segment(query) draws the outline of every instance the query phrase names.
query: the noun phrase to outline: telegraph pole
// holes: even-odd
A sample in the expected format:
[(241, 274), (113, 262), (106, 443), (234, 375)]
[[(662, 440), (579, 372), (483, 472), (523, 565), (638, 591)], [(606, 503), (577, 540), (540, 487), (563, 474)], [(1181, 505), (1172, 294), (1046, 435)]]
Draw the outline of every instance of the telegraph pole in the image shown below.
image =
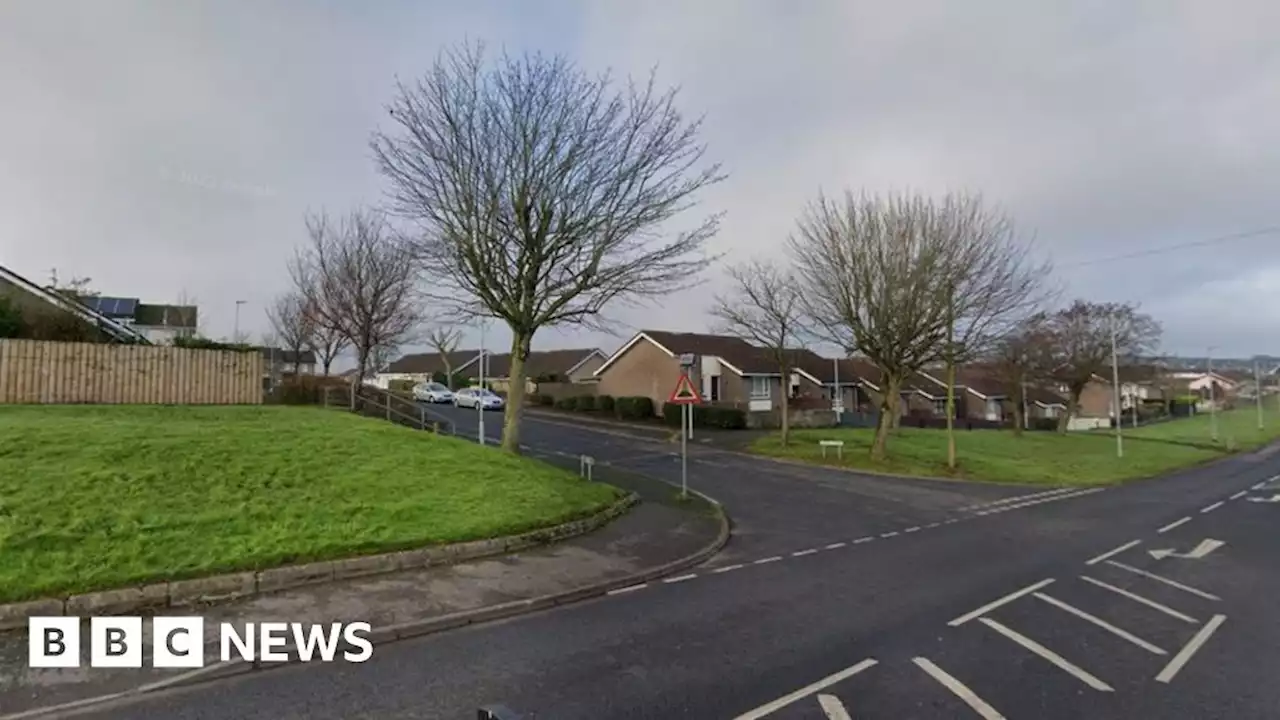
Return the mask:
[(1117, 458), (1123, 458), (1123, 436), (1120, 409), (1120, 391), (1118, 367), (1117, 334), (1115, 318), (1111, 318), (1111, 359), (1113, 379), (1113, 391), (1114, 421)]
[(1255, 395), (1257, 414), (1257, 426), (1259, 430), (1264, 430), (1264, 420), (1262, 384), (1259, 362), (1255, 359), (1254, 364)]
[(1212, 361), (1212, 353), (1216, 346), (1210, 346), (1207, 350), (1208, 355), (1206, 359), (1207, 363), (1207, 376), (1209, 384), (1209, 393), (1210, 415), (1211, 439), (1216, 443), (1219, 439), (1216, 409), (1216, 395)]

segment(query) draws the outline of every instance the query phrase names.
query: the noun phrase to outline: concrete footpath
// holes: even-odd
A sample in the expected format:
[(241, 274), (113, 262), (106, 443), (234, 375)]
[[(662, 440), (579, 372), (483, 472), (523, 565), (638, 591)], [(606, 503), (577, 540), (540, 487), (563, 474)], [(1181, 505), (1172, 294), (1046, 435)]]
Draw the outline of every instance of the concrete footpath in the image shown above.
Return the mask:
[(205, 617), (206, 667), (197, 670), (88, 668), (87, 628), (82, 628), (82, 668), (28, 669), (28, 638), (25, 630), (0, 634), (0, 720), (59, 716), (81, 707), (179, 685), (205, 681), (258, 669), (245, 662), (219, 663), (217, 623), (230, 622), (240, 629), (248, 622), (371, 623), (375, 656), (380, 644), (469, 624), (553, 607), (698, 564), (713, 555), (727, 541), (728, 524), (719, 508), (699, 498), (680, 503), (672, 486), (654, 479), (602, 469), (596, 478), (639, 494), (642, 500), (630, 512), (596, 531), (561, 543), (514, 554), (459, 564), (327, 583), (200, 609), (163, 613)]

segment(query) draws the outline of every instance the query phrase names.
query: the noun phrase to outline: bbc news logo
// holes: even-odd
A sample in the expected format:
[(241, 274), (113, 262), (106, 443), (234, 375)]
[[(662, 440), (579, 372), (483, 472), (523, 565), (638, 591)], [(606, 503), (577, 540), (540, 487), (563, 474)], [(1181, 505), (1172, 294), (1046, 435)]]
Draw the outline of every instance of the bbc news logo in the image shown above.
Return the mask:
[[(272, 622), (223, 623), (218, 624), (218, 661), (240, 660), (265, 663), (291, 661), (290, 649), (301, 662), (333, 662), (338, 659), (359, 664), (370, 659), (374, 648), (368, 637), (372, 626), (365, 622), (323, 624)], [(201, 617), (158, 617), (150, 618), (151, 634), (148, 643), (142, 617), (91, 617), (89, 624), (89, 667), (114, 668), (144, 668), (144, 647), (150, 646), (150, 666), (158, 668), (200, 668), (206, 664), (205, 620)], [(81, 618), (64, 616), (29, 618), (29, 667), (34, 668), (79, 668), (81, 663)]]

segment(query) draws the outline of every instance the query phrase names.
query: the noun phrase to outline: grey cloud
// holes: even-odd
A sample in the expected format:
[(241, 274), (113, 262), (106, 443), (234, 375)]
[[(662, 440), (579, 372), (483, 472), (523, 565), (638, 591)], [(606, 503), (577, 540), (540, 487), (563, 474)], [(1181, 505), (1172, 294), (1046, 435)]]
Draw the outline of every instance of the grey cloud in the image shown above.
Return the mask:
[[(285, 284), (284, 263), (301, 236), (305, 210), (378, 201), (381, 187), (365, 148), (396, 78), (423, 71), (444, 44), (479, 37), (513, 49), (564, 50), (588, 67), (641, 75), (656, 64), (661, 81), (681, 85), (687, 112), (707, 114), (706, 139), (732, 177), (706, 196), (702, 210), (728, 212), (714, 249), (734, 257), (777, 254), (802, 205), (823, 190), (976, 189), (1007, 208), (1062, 265), (1062, 277), (1076, 294), (1141, 302), (1166, 325), (1168, 345), (1191, 352), (1208, 343), (1242, 353), (1278, 351), (1280, 316), (1257, 311), (1280, 303), (1280, 234), (1113, 263), (1073, 264), (1280, 222), (1273, 197), (1280, 178), (1280, 47), (1273, 40), (1280, 4), (1265, 0), (1231, 2), (1035, 3), (1000, 1), (899, 3), (847, 2), (552, 3), (532, 9), (518, 2), (418, 3), (48, 2), (17, 0), (0, 6), (0, 247), (4, 262), (40, 278), (52, 267), (96, 278), (101, 290), (164, 302), (184, 291), (199, 298), (209, 331), (230, 333), (235, 299), (247, 300), (244, 325), (263, 330), (262, 308)], [(711, 270), (708, 284), (655, 308), (614, 310), (620, 335), (643, 325), (697, 330), (720, 275)], [(617, 337), (550, 332), (539, 343), (617, 345)]]

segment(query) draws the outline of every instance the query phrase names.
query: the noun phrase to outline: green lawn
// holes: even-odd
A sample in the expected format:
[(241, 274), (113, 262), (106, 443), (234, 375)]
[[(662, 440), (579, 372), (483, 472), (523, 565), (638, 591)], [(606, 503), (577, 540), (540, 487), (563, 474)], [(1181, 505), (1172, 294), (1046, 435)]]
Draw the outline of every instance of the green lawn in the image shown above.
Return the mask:
[[(946, 467), (946, 436), (943, 430), (903, 428), (891, 435), (887, 461), (872, 463), (868, 454), (874, 430), (848, 428), (793, 431), (791, 445), (783, 447), (777, 434), (758, 438), (749, 448), (759, 454), (884, 473), (1054, 485), (1096, 485), (1147, 477), (1220, 457), (1228, 453), (1226, 438), (1234, 438), (1238, 449), (1256, 447), (1280, 436), (1280, 413), (1268, 413), (1264, 432), (1258, 432), (1256, 411), (1238, 410), (1218, 415), (1220, 444), (1212, 445), (1207, 415), (1134, 429), (1125, 428), (1124, 458), (1117, 458), (1114, 437), (1110, 431), (1072, 433), (1065, 436), (1043, 432), (1028, 432), (1019, 437), (1010, 432), (982, 430), (956, 432), (959, 473), (951, 476)], [(824, 460), (818, 442), (825, 439), (843, 440), (843, 460), (837, 460), (832, 449)]]
[(535, 461), (501, 454), (497, 450), (330, 410), (280, 407), (0, 406), (0, 602), (83, 591), (510, 534), (587, 515), (617, 499), (618, 491), (606, 485), (585, 483), (569, 472)]
[[(1268, 398), (1264, 407), (1262, 429), (1258, 425), (1258, 413), (1255, 405), (1219, 413), (1216, 417), (1219, 445), (1234, 443), (1237, 449), (1247, 449), (1264, 445), (1280, 436), (1280, 412), (1276, 408), (1276, 398)], [(1173, 442), (1213, 445), (1212, 430), (1215, 420), (1209, 413), (1202, 413), (1192, 417), (1132, 429), (1126, 428), (1125, 432), (1136, 437)]]

